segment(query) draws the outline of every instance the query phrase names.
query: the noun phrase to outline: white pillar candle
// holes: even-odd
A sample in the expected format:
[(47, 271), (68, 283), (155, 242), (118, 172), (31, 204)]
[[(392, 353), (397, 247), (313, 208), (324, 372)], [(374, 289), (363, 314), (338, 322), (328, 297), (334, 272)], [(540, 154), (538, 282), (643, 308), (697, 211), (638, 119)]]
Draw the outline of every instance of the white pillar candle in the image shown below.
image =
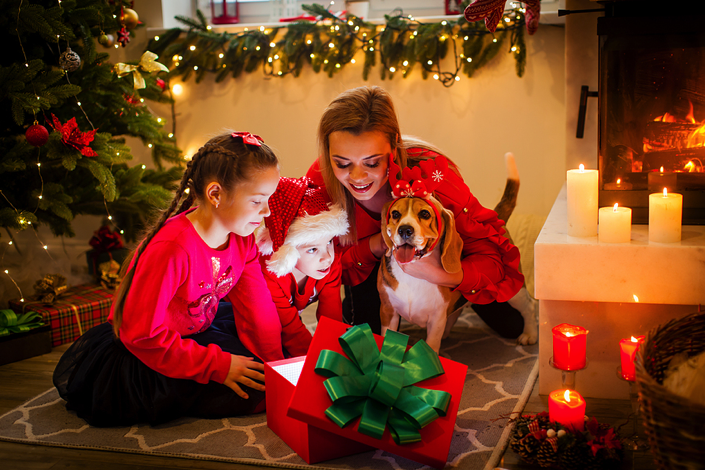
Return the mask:
[(599, 209), (599, 241), (606, 243), (628, 243), (631, 239), (631, 231), (632, 209), (618, 206), (616, 203), (613, 207), (604, 207)]
[(598, 211), (598, 170), (585, 170), (584, 165), (580, 164), (580, 169), (567, 170), (567, 205), (568, 235), (575, 237), (592, 237), (597, 235)]
[(682, 210), (682, 195), (675, 193), (668, 193), (666, 189), (662, 193), (649, 194), (649, 240), (653, 242), (668, 243), (677, 242), (681, 240)]
[(648, 189), (652, 191), (661, 191), (666, 188), (670, 191), (676, 190), (677, 182), (677, 177), (676, 173), (664, 171), (662, 166), (659, 171), (650, 171), (648, 174)]

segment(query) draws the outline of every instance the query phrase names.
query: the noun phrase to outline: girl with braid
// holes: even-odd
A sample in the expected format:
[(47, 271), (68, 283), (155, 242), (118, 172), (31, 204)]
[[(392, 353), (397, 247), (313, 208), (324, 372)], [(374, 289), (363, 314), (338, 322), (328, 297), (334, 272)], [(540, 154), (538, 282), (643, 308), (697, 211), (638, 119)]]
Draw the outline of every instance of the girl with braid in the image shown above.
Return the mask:
[(241, 132), (214, 137), (199, 150), (188, 165), (174, 200), (136, 250), (116, 295), (108, 321), (88, 331), (67, 350), (56, 367), (52, 380), (68, 407), (93, 426), (117, 426), (147, 422), (153, 425), (182, 416), (217, 418), (260, 412), (264, 409), (263, 361), (282, 360), (281, 322), (262, 274), (253, 231), (270, 212), (268, 202), (279, 181), (278, 159), (259, 136)]

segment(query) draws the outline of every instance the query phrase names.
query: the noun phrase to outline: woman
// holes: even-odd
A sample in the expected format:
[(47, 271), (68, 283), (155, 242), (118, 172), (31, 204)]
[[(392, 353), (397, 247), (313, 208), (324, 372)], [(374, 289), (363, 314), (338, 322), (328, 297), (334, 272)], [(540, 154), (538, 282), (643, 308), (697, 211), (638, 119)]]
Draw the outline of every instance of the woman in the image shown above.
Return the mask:
[[(350, 234), (341, 238), (342, 281), (346, 287), (342, 315), (351, 324), (369, 323), (374, 332), (379, 333), (381, 329), (379, 314), (380, 301), (376, 285), (379, 260), (387, 248), (381, 234), (380, 215), (385, 204), (392, 200), (388, 177), (388, 159), (391, 154), (399, 168), (418, 165), (419, 161), (441, 155), (440, 151), (418, 139), (402, 136), (391, 97), (380, 87), (360, 87), (341, 93), (324, 112), (318, 128), (319, 157), (306, 174), (317, 183), (325, 185), (332, 200), (346, 209), (350, 226)], [(502, 224), (495, 212), (481, 206), (462, 180), (455, 165), (451, 163), (453, 170), (435, 192), (436, 198), (455, 215), (457, 231), (463, 240), (462, 271), (455, 273), (446, 272), (436, 257), (426, 257), (401, 267), (409, 275), (458, 290), (473, 304), (494, 304), (491, 309), (475, 308), (477, 313), (502, 336), (516, 338), (523, 331), (523, 320), (519, 312), (504, 304), (518, 292), (523, 283), (523, 275), (518, 271), (519, 251), (503, 235)]]

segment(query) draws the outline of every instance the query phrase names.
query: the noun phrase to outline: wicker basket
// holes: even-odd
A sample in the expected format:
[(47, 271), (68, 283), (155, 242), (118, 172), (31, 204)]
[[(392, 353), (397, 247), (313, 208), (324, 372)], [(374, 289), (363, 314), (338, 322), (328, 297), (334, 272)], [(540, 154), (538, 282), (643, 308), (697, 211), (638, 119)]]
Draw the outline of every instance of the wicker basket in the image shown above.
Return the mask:
[(664, 374), (673, 356), (686, 351), (690, 357), (705, 350), (705, 313), (695, 313), (650, 330), (637, 354), (636, 363), (636, 381), (638, 385), (643, 423), (656, 464), (661, 469), (705, 469), (705, 406), (701, 405), (671, 392), (662, 385)]

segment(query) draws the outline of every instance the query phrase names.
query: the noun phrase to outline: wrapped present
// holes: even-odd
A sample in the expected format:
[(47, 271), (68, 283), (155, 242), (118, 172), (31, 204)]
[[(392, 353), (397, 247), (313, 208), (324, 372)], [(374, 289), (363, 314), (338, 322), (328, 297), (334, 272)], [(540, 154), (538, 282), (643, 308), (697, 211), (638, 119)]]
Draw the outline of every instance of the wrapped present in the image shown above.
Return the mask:
[(297, 381), (306, 357), (298, 357), (265, 363), (265, 381), (267, 385), (266, 402), (267, 424), (282, 440), (304, 460), (310, 464), (367, 451), (373, 448), (352, 440), (344, 438), (303, 422), (287, 416), (288, 406), (295, 389)]
[(51, 336), (50, 327), (42, 322), (41, 314), (29, 310), (23, 314), (18, 314), (11, 309), (0, 310), (0, 365), (6, 364), (43, 354), (51, 352)]
[(129, 254), (130, 250), (125, 247), (121, 236), (118, 231), (111, 231), (107, 225), (103, 225), (97, 230), (89, 241), (89, 243), (93, 248), (86, 253), (89, 274), (99, 279), (103, 276), (99, 266), (105, 263), (115, 262), (120, 266)]
[(106, 321), (109, 314), (113, 296), (113, 292), (106, 289), (101, 286), (92, 284), (86, 284), (72, 287), (67, 290), (51, 304), (38, 301), (29, 301), (21, 302), (18, 298), (9, 302), (9, 307), (19, 315), (29, 311), (35, 311), (42, 315), (43, 321), (51, 327), (51, 345), (55, 347), (68, 342), (72, 342), (90, 328)]
[(384, 338), (372, 334), (367, 324), (351, 327), (323, 316), (319, 322), (287, 412), (288, 416), (339, 436), (437, 468), (443, 468), (446, 464), (468, 366), (438, 356), (422, 339), (411, 348), (407, 347), (408, 336), (389, 330)]

